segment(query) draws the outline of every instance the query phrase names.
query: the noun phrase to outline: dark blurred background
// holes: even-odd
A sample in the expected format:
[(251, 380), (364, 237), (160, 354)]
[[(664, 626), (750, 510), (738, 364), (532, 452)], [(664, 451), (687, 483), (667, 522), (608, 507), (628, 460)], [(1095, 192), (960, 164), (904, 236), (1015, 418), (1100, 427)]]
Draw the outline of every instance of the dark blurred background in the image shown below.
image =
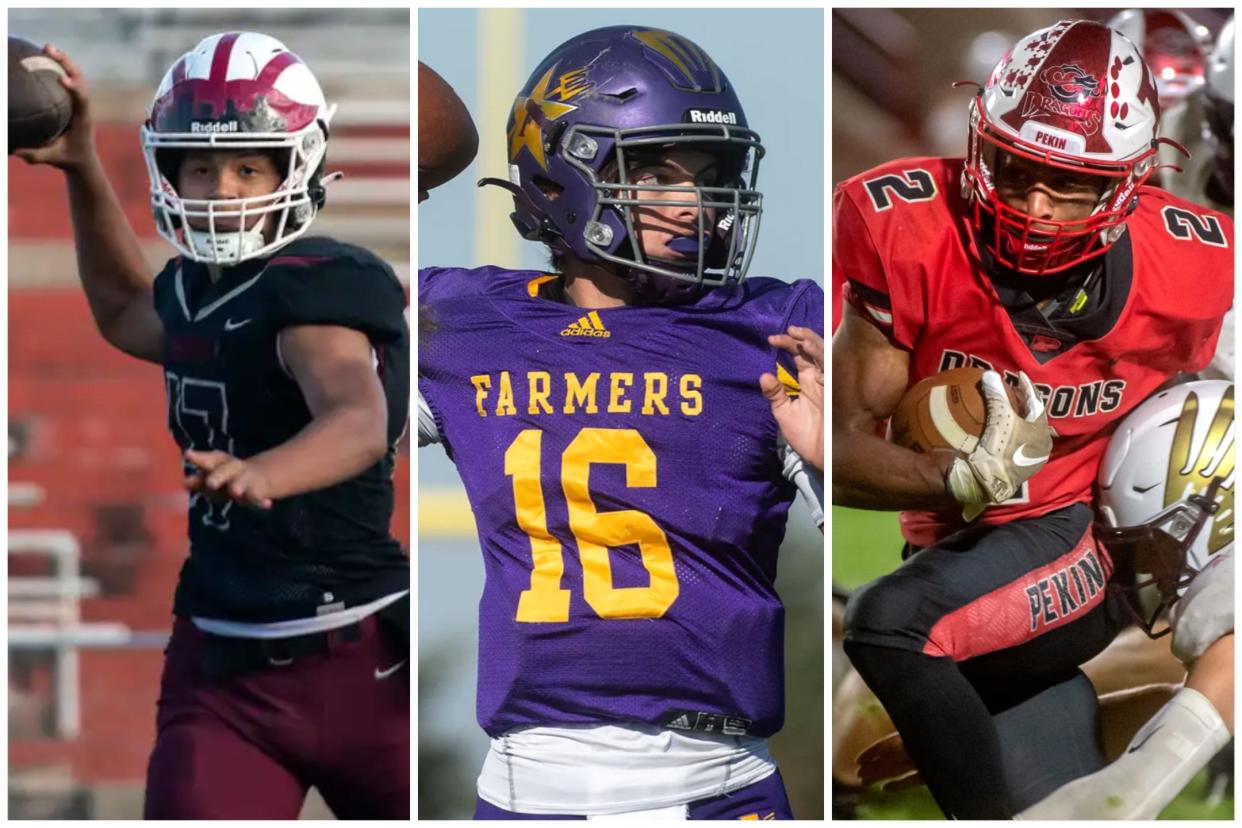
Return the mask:
[[(927, 155), (961, 156), (966, 152), (966, 111), (972, 90), (951, 88), (954, 81), (967, 80), (983, 84), (994, 65), (1019, 38), (1062, 19), (1090, 19), (1106, 22), (1125, 9), (1119, 8), (968, 9), (837, 9), (832, 12), (832, 178), (834, 182), (900, 157)], [(1213, 38), (1232, 12), (1232, 8), (1183, 10)]]

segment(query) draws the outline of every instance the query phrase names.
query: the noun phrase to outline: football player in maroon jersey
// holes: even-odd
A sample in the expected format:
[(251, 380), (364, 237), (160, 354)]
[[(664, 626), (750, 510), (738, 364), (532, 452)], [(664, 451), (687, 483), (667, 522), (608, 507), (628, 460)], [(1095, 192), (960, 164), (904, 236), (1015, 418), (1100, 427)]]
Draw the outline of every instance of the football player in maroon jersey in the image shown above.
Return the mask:
[(178, 253), (153, 277), (96, 151), (88, 91), (81, 72), (65, 54), (48, 46), (45, 55), (61, 64), (76, 112), (66, 134), (48, 147), (18, 153), (24, 161), (58, 167), (66, 174), (81, 282), (102, 338), (130, 356), (160, 365), (170, 430), (184, 457), (189, 549), (173, 602), (174, 628), (165, 655), (153, 748), (145, 788), (144, 817), (152, 819), (295, 819), (313, 785), (337, 818), (409, 819), (409, 560), (390, 530), (394, 505), (393, 474), (409, 404), (409, 337), (403, 288), (389, 265), (363, 248), (307, 233), (325, 198), (323, 169), (332, 111), (308, 66), (277, 39), (255, 32), (229, 32), (208, 36), (167, 69), (141, 132), (156, 228)]

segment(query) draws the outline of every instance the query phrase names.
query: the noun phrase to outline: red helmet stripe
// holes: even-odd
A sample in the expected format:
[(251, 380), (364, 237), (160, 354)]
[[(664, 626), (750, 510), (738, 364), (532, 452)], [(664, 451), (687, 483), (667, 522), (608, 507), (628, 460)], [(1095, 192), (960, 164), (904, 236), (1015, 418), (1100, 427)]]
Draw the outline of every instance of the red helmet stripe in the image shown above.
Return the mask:
[(1021, 105), (1001, 118), (1017, 133), (1025, 120), (1032, 119), (1084, 136), (1087, 152), (1106, 153), (1110, 149), (1102, 131), (1103, 123), (1107, 115), (1105, 103), (1115, 96), (1109, 95), (1109, 61), (1111, 53), (1111, 31), (1104, 26), (1074, 24), (1067, 29), (1043, 56), (1032, 57), (1028, 67), (1020, 67), (1019, 71), (1038, 72), (1040, 76), (1027, 88)]
[(202, 85), (203, 91), (202, 98), (212, 103), (214, 112), (217, 117), (224, 108), (227, 97), (227, 87), (228, 69), (234, 44), (241, 34), (233, 31), (222, 36), (216, 46), (212, 59), (211, 69), (208, 77)]
[(265, 65), (257, 79), (259, 86), (274, 87), (281, 73), (290, 66), (301, 62), (299, 58), (291, 52), (286, 51), (277, 55)]

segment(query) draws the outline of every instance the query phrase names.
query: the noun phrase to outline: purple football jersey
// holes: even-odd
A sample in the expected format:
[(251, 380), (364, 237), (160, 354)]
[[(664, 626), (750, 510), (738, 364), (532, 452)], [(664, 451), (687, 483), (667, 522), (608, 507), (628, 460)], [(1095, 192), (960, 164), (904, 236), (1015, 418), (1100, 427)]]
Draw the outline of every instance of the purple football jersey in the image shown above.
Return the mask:
[(783, 721), (783, 607), (773, 588), (778, 550), (794, 488), (783, 479), (777, 451), (778, 430), (758, 383), (762, 372), (776, 372), (778, 353), (766, 340), (792, 323), (823, 331), (824, 294), (818, 284), (754, 277), (705, 295), (693, 304), (586, 310), (537, 297), (537, 285), (551, 278), (539, 272), (486, 269), (427, 268), (419, 271), (419, 384), (471, 501), (485, 560), (486, 581), (480, 607), (478, 720), (491, 737), (527, 725), (634, 722), (701, 731), (770, 735)]

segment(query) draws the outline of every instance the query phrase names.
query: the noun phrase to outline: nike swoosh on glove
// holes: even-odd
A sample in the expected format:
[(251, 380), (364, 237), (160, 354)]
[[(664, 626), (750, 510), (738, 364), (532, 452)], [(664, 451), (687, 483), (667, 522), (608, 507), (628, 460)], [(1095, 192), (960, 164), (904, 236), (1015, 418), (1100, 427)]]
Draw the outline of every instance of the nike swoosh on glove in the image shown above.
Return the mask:
[(1026, 374), (1019, 372), (1020, 412), (1013, 407), (999, 373), (990, 370), (984, 372), (981, 383), (985, 406), (984, 428), (976, 448), (967, 455), (954, 459), (947, 472), (946, 484), (953, 497), (963, 504), (963, 518), (968, 521), (974, 520), (986, 506), (1007, 500), (1047, 462), (1051, 449), (1053, 434), (1048, 422), (1046, 409)]

